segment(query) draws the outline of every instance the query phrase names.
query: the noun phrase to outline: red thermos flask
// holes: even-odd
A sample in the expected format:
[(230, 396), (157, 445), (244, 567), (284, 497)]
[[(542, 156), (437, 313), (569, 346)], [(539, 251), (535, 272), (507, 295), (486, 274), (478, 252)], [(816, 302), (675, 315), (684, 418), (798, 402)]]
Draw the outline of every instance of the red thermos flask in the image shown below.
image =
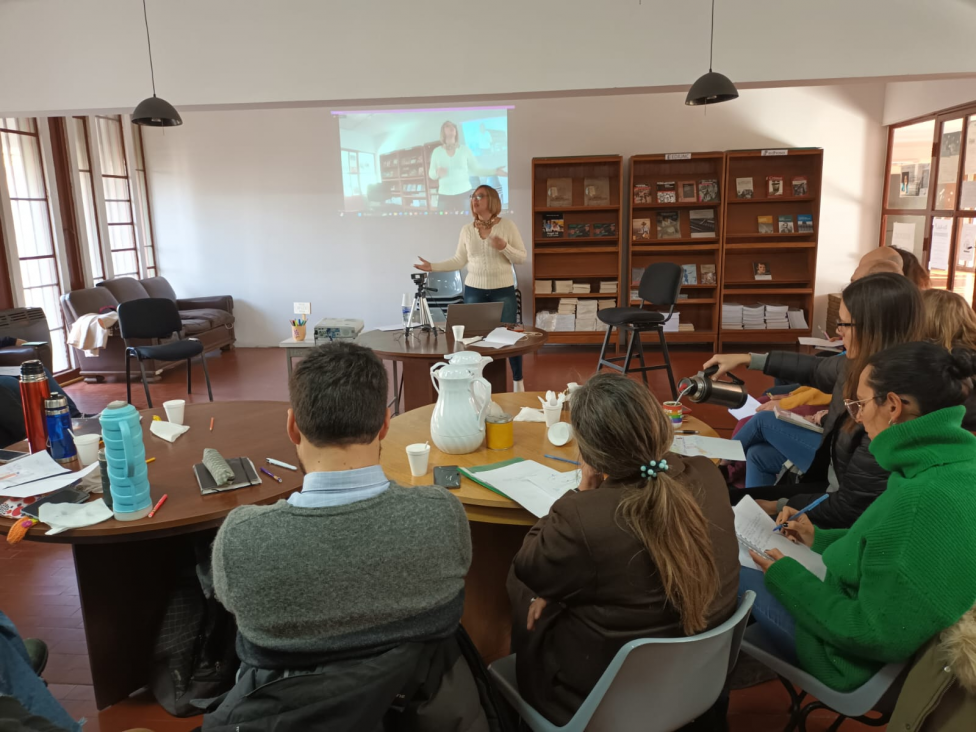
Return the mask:
[(42, 362), (38, 360), (28, 360), (21, 365), (20, 385), (25, 425), (30, 452), (34, 453), (45, 450), (47, 446), (47, 433), (44, 406), (44, 400), (50, 397), (50, 390)]

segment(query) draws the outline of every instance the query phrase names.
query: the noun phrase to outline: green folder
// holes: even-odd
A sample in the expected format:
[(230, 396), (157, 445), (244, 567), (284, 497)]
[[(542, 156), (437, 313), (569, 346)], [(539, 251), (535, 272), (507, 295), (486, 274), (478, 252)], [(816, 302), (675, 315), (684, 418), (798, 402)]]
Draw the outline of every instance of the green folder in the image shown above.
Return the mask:
[(501, 468), (524, 461), (524, 458), (512, 458), (512, 459), (496, 463), (468, 468), (459, 468), (459, 472), (472, 481), (506, 498), (512, 499), (488, 483), (476, 477), (479, 473)]

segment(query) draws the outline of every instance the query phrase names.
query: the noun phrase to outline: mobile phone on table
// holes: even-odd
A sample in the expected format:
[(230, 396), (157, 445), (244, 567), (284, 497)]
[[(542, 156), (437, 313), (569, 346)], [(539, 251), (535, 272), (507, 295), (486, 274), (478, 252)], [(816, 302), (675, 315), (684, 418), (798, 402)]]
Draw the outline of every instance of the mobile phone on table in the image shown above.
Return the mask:
[(4, 449), (0, 449), (0, 463), (4, 463), (13, 461), (26, 456), (29, 453), (20, 451)]
[(451, 489), (460, 488), (460, 475), (457, 466), (442, 466), (440, 467), (435, 467), (433, 472), (434, 478), (434, 483), (439, 486)]

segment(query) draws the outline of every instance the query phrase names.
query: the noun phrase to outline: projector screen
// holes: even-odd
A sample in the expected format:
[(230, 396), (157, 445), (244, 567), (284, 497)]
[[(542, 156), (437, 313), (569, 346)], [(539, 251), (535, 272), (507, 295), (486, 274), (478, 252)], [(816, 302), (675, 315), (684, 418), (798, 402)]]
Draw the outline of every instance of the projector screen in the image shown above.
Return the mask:
[(482, 183), (494, 187), (500, 195), (503, 212), (509, 209), (507, 114), (509, 107), (494, 107), (352, 111), (333, 111), (332, 115), (338, 119), (343, 191), (343, 214), (358, 216), (400, 216), (470, 214), (470, 193)]

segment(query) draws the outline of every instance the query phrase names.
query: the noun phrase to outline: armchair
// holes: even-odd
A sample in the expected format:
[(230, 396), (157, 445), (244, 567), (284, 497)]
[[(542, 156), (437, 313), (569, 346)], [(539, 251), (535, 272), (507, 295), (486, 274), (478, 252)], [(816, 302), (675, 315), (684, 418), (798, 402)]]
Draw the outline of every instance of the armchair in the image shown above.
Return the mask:
[(41, 360), (48, 371), (52, 371), (53, 357), (50, 341), (50, 333), (45, 314), (41, 308), (17, 308), (0, 312), (0, 338), (13, 338), (33, 342), (42, 342), (42, 346), (11, 346), (0, 348), (0, 366), (18, 366), (25, 361), (35, 359)]

